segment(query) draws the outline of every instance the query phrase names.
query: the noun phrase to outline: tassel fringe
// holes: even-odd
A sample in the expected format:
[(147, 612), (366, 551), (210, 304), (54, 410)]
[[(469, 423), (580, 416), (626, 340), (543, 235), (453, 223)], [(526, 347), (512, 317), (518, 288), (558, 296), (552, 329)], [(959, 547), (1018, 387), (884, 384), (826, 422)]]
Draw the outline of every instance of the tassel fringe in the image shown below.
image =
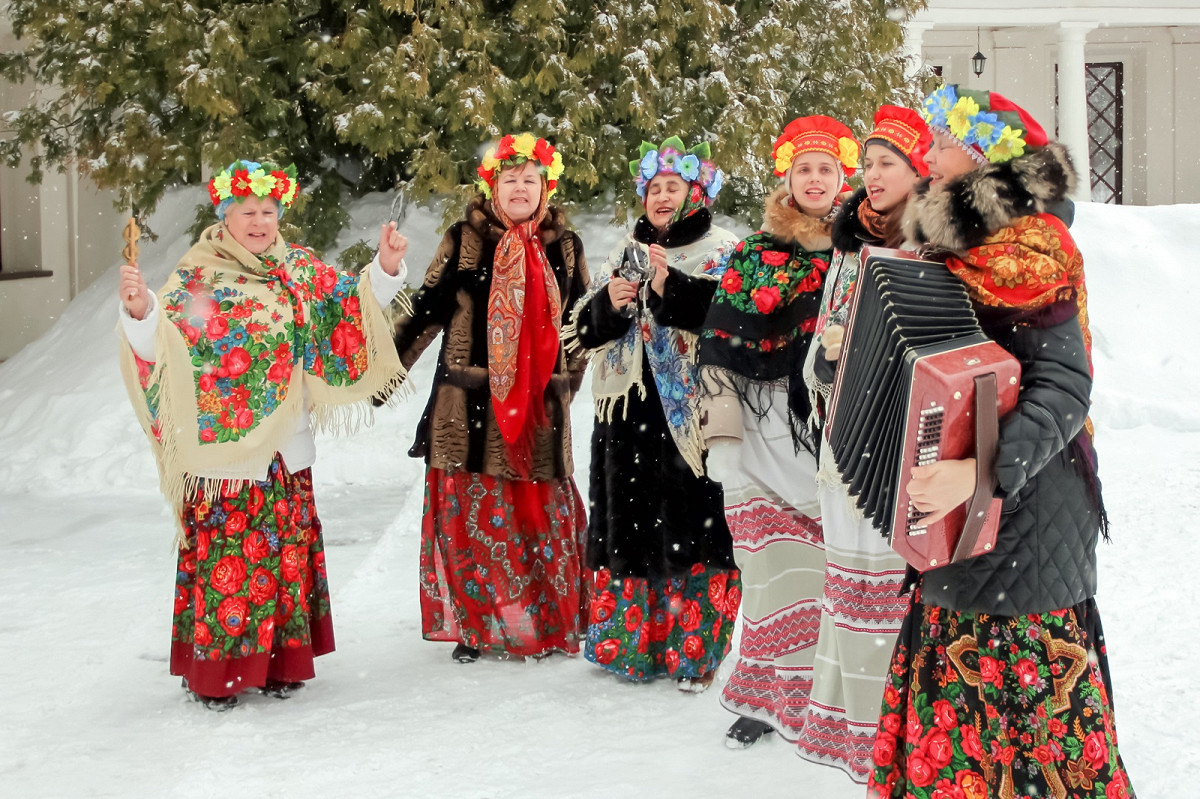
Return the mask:
[[(195, 411), (185, 401), (193, 395), (184, 387), (191, 375), (175, 376), (170, 369), (170, 363), (190, 364), (185, 345), (167, 316), (161, 313), (155, 333), (155, 351), (160, 357), (152, 366), (145, 393), (140, 387), (136, 358), (119, 323), (117, 331), (121, 350), (119, 357), (123, 378), (138, 420), (150, 442), (156, 458), (161, 492), (171, 506), (175, 521), (174, 548), (179, 549), (190, 542), (181, 522), (184, 502), (194, 496), (212, 504), (225, 495), (240, 492), (268, 468), (272, 458), (294, 434), (301, 413), (306, 381), (312, 396), (310, 411), (313, 429), (338, 435), (350, 435), (373, 421), (373, 398), (392, 404), (413, 392), (395, 349), (384, 311), (373, 299), (367, 274), (360, 283), (360, 295), (372, 298), (363, 304), (363, 327), (369, 367), (347, 401), (345, 388), (340, 390), (306, 374), (300, 364), (295, 366), (287, 395), (270, 417), (269, 431), (244, 447), (221, 445), (219, 456), (211, 464), (204, 449), (188, 455), (189, 467), (183, 465), (182, 441), (195, 434), (196, 421), (189, 418), (186, 426), (180, 422)], [(147, 403), (146, 394), (157, 387), (157, 415), (153, 418)], [(396, 299), (402, 313), (411, 313), (411, 301), (402, 293)], [(154, 422), (163, 433), (161, 438), (154, 434)], [(172, 391), (172, 382), (181, 384)]]

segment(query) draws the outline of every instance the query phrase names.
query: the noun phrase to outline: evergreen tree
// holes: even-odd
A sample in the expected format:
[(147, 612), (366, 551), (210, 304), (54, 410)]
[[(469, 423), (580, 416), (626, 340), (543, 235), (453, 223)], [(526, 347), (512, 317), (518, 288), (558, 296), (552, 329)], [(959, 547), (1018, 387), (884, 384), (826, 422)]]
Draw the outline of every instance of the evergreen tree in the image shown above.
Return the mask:
[(597, 207), (616, 201), (619, 215), (636, 201), (627, 166), (642, 139), (658, 141), (672, 134), (713, 141), (715, 160), (732, 176), (719, 207), (752, 220), (770, 183), (770, 143), (789, 119), (803, 114), (830, 113), (862, 134), (880, 102), (913, 102), (916, 88), (905, 84), (901, 25), (925, 0), (657, 0), (503, 2), (498, 0), (9, 0), (7, 10), (24, 50), (0, 55), (0, 75), (39, 87), (26, 107), (6, 118), (12, 137), (0, 143), (0, 157), (13, 166), (26, 154), (35, 180), (46, 167), (74, 164), (100, 186), (118, 189), (121, 203), (149, 212), (172, 183), (198, 183), (209, 170), (243, 156), (297, 163), (304, 188), (289, 236), (320, 247), (330, 244), (346, 220), (340, 206), (348, 193), (399, 187), (411, 201), (461, 203), (484, 145), (506, 132), (529, 130), (557, 141), (567, 165), (560, 200)]

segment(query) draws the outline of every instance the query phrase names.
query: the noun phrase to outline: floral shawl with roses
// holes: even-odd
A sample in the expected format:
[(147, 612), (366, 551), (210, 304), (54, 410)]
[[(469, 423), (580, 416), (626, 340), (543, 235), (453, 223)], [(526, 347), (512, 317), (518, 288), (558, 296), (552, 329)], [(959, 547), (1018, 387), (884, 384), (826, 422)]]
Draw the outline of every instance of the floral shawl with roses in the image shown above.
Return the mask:
[(339, 273), (302, 247), (286, 244), (279, 236), (263, 255), (252, 255), (219, 224), (206, 229), (158, 294), (160, 313), (155, 338), (156, 363), (143, 362), (124, 341), (121, 370), (138, 418), (154, 447), (164, 494), (177, 507), (200, 486), (215, 493), (223, 481), (253, 481), (266, 471), (277, 451), (296, 433), (306, 393), (316, 427), (338, 431), (351, 429), (370, 414), (370, 400), (399, 386), (405, 376), (383, 314), (369, 287), (369, 278)]
[[(692, 332), (659, 324), (648, 304), (649, 280), (642, 280), (637, 321), (622, 338), (609, 342), (591, 353), (593, 381), (592, 390), (596, 416), (601, 422), (611, 422), (621, 401), (636, 387), (642, 399), (647, 395), (642, 381), (642, 359), (645, 352), (672, 437), (681, 455), (696, 475), (703, 475), (703, 449), (697, 400), (696, 335)], [(731, 251), (737, 240), (733, 234), (709, 223), (708, 229), (692, 242), (676, 246), (665, 240), (668, 265), (689, 276), (705, 275)], [(648, 243), (634, 231), (627, 235), (612, 251), (585, 294), (573, 307), (570, 325), (563, 330), (563, 341), (569, 352), (580, 346), (576, 332), (580, 317), (594, 297), (607, 289), (609, 281), (622, 262), (626, 246), (633, 244), (644, 250), (648, 262)], [(649, 228), (648, 223), (639, 223), (639, 230)]]
[(766, 416), (780, 390), (787, 390), (794, 442), (814, 451), (813, 436), (803, 427), (808, 418), (807, 402), (807, 392), (797, 388), (801, 361), (815, 329), (824, 279), (832, 254), (829, 220), (808, 217), (792, 202), (786, 186), (780, 186), (767, 200), (762, 229), (743, 240), (709, 273), (720, 280), (699, 339), (698, 362), (701, 375), (701, 394), (709, 408), (708, 398), (732, 394), (760, 419)]

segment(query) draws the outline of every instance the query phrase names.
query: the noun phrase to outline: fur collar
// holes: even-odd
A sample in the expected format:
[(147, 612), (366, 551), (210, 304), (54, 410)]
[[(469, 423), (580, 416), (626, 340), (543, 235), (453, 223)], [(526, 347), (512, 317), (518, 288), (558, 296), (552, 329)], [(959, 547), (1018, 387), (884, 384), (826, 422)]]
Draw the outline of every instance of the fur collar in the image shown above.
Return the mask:
[(872, 238), (863, 228), (858, 216), (858, 210), (861, 203), (867, 201), (867, 193), (865, 188), (859, 188), (842, 205), (832, 224), (831, 235), (833, 246), (838, 250), (844, 252), (858, 252), (866, 243), (872, 243)]
[[(482, 238), (497, 243), (505, 233), (505, 228), (495, 215), (490, 201), (481, 194), (473, 198), (467, 205), (464, 222)], [(545, 246), (560, 239), (566, 229), (566, 216), (560, 207), (550, 205), (539, 229), (540, 238)]]
[(701, 208), (689, 216), (672, 224), (667, 228), (666, 236), (660, 239), (658, 229), (653, 226), (644, 214), (636, 222), (633, 235), (636, 241), (646, 244), (658, 243), (667, 249), (685, 246), (698, 240), (708, 232), (712, 226), (712, 217), (708, 208)]
[(1069, 197), (1076, 184), (1077, 175), (1066, 147), (1058, 143), (1052, 143), (1006, 163), (985, 166), (931, 189), (927, 179), (917, 184), (905, 210), (902, 226), (907, 239), (923, 247), (950, 252), (961, 252), (979, 245), (986, 237), (1023, 217), (1053, 210)]
[(764, 210), (762, 230), (767, 233), (791, 243), (797, 243), (810, 252), (830, 249), (832, 245), (830, 235), (831, 222), (807, 216), (788, 202), (790, 196), (786, 182), (775, 189), (767, 198)]

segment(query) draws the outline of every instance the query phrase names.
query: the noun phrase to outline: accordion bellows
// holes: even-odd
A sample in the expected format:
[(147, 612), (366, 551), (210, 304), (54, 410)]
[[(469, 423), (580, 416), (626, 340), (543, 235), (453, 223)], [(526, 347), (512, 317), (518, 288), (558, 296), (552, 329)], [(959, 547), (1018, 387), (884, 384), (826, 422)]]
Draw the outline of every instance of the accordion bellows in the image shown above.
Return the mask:
[[(982, 332), (963, 284), (941, 262), (925, 261), (908, 252), (864, 247), (831, 398), (826, 434), (841, 477), (861, 510), (910, 564), (922, 572), (992, 550), (999, 525), (1000, 500), (995, 498), (994, 462), (999, 418), (1015, 407), (1020, 381), (1020, 363)], [(905, 491), (913, 466), (976, 456), (977, 484), (975, 497), (937, 523), (926, 525)]]

